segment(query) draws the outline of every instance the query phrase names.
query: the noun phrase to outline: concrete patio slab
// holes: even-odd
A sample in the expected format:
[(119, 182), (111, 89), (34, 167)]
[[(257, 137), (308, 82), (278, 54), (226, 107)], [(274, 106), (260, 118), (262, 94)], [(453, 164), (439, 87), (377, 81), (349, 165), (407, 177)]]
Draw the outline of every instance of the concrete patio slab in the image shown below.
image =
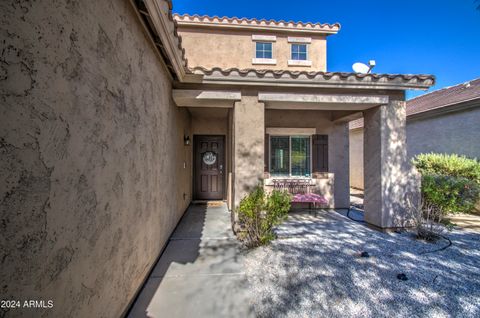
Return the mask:
[(194, 204), (191, 205), (174, 232), (170, 239), (234, 239), (235, 237), (231, 229), (230, 213), (224, 203), (220, 205)]
[(455, 214), (447, 216), (447, 219), (458, 227), (469, 230), (473, 231), (480, 232), (480, 215), (478, 214)]
[(167, 246), (130, 311), (128, 317), (136, 317), (246, 317), (253, 316), (252, 300), (250, 300), (244, 266), (245, 251), (235, 237), (231, 229), (230, 214), (226, 206), (223, 202), (219, 204), (195, 204), (190, 206), (172, 235)]
[(151, 276), (154, 277), (168, 277), (185, 275), (206, 274), (225, 274), (223, 273), (238, 274), (243, 272), (243, 250), (236, 240), (227, 239), (203, 240), (192, 239), (188, 240), (171, 240), (154, 269)]
[(253, 315), (249, 307), (250, 302), (248, 292), (248, 283), (244, 274), (228, 274), (224, 275), (195, 275), (187, 277), (175, 277), (153, 278), (149, 279), (135, 305), (132, 309), (128, 317), (142, 318), (177, 317), (249, 317)]

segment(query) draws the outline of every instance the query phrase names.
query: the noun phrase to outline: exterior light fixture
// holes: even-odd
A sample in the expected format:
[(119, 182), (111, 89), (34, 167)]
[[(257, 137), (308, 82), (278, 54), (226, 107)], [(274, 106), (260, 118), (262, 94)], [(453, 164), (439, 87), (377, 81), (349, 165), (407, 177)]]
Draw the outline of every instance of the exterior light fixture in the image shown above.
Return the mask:
[(188, 135), (184, 135), (184, 145), (188, 146), (190, 143), (190, 139)]

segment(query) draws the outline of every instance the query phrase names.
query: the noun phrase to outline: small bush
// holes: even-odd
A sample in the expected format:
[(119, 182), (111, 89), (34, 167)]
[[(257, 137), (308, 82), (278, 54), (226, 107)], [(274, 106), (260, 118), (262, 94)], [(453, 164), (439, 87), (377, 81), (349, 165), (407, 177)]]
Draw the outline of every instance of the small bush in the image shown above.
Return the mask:
[(238, 210), (240, 224), (243, 230), (241, 237), (249, 247), (254, 247), (267, 244), (275, 238), (273, 227), (281, 223), (287, 216), (290, 206), (290, 197), (288, 193), (274, 190), (270, 195), (266, 194), (262, 186), (257, 186), (255, 189), (241, 200)]
[(427, 154), (421, 154), (415, 157), (412, 161), (414, 165), (422, 175), (427, 174), (443, 175), (455, 177), (462, 177), (480, 184), (480, 163), (477, 159), (472, 159), (454, 154), (449, 155), (447, 154), (440, 154), (431, 153)]
[(446, 214), (449, 213), (469, 213), (474, 209), (480, 193), (480, 186), (475, 182), (462, 177), (455, 177), (444, 175), (427, 174), (422, 176), (422, 195), (424, 200), (429, 204), (431, 204), (437, 207)]
[(422, 175), (422, 198), (426, 205), (439, 211), (444, 214), (453, 213), (469, 213), (473, 211), (480, 197), (480, 163), (475, 159), (470, 159), (463, 156), (429, 153), (431, 154), (420, 154), (411, 161)]
[(419, 205), (413, 203), (414, 201), (412, 197), (407, 197), (407, 205), (408, 209), (411, 213), (411, 220), (416, 230), (417, 238), (431, 242), (435, 242), (442, 235), (446, 228), (444, 225), (444, 220), (442, 211), (438, 207), (423, 200), (422, 199)]

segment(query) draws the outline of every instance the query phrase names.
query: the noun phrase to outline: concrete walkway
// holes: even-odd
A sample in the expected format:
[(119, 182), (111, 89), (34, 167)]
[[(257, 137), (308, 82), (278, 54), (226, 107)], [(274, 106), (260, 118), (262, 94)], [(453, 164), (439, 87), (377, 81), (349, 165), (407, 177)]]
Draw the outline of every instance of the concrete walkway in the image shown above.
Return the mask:
[(165, 250), (127, 317), (246, 317), (253, 316), (252, 302), (249, 298), (248, 286), (244, 268), (244, 251), (232, 233), (230, 219), (230, 214), (224, 202), (191, 205), (185, 214), (171, 237)]
[(478, 214), (454, 214), (449, 216), (446, 218), (456, 226), (465, 229), (473, 231), (480, 232), (480, 215)]

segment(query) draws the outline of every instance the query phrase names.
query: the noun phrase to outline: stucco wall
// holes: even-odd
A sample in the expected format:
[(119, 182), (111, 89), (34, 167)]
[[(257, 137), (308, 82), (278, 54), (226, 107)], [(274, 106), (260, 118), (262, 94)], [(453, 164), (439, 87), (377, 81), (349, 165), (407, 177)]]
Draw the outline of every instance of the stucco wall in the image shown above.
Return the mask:
[(235, 106), (233, 112), (233, 160), (233, 191), (234, 209), (238, 206), (241, 199), (262, 181), (264, 169), (264, 144), (265, 122), (265, 113), (264, 104), (259, 102), (257, 96), (242, 96), (241, 101), (235, 102)]
[(329, 135), (329, 173), (321, 176), (317, 176), (315, 180), (315, 191), (325, 196), (328, 201), (328, 206), (332, 208), (337, 207), (339, 208), (348, 207), (349, 203), (348, 152), (348, 131), (346, 124), (336, 125), (331, 121), (332, 113), (328, 111), (292, 110), (266, 110), (265, 119), (265, 128), (315, 128), (317, 134), (324, 134)]
[(349, 144), (348, 123), (343, 123), (339, 124), (334, 124), (333, 131), (329, 140), (329, 170), (333, 172), (334, 176), (334, 194), (335, 208), (350, 208), (350, 195), (349, 172)]
[(427, 153), (431, 152), (442, 153), (454, 153), (471, 157), (480, 158), (480, 104), (479, 107), (459, 112), (453, 112), (441, 115), (414, 120), (409, 118), (407, 121), (407, 145), (408, 157), (411, 158), (420, 153)]
[(359, 189), (364, 189), (364, 178), (363, 171), (364, 167), (363, 154), (363, 145), (364, 141), (363, 132), (363, 128), (358, 129), (350, 130), (349, 134), (350, 144), (350, 150), (349, 148), (350, 156), (350, 186)]
[(190, 201), (190, 148), (183, 145), (184, 132), (189, 130), (189, 114), (184, 110), (174, 107), (170, 94), (170, 80), (150, 44), (146, 39), (128, 1), (4, 1), (0, 3), (1, 20), (0, 93), (1, 98), (0, 121), (0, 294), (2, 299), (54, 300), (54, 309), (32, 310), (10, 310), (5, 317), (119, 317), (128, 305)]
[[(208, 68), (218, 67), (225, 68), (230, 68), (234, 67), (242, 69), (248, 68), (263, 69), (282, 69), (322, 71), (326, 71), (326, 38), (323, 36), (314, 36), (298, 34), (288, 35), (262, 31), (242, 31), (202, 29), (193, 29), (180, 26), (179, 33), (182, 38), (182, 44), (186, 51), (186, 56), (191, 67), (200, 66)], [(276, 40), (273, 44), (273, 59), (277, 60), (276, 65), (264, 65), (252, 64), (252, 60), (255, 56), (255, 43), (252, 39), (252, 34), (265, 35), (276, 35)], [(312, 41), (308, 46), (308, 59), (313, 62), (311, 66), (289, 66), (287, 62), (291, 57), (291, 46), (288, 42), (288, 36), (312, 37)]]
[(406, 156), (406, 111), (404, 99), (396, 100), (392, 98), (387, 105), (383, 105), (371, 108), (364, 112), (364, 170), (365, 176), (364, 181), (365, 185), (364, 214), (365, 221), (371, 225), (381, 228), (403, 227), (407, 219), (405, 197), (409, 189), (413, 190), (415, 187), (408, 175), (410, 171)]
[(188, 111), (191, 113), (192, 121), (192, 134), (201, 135), (227, 135), (228, 131), (228, 114), (229, 110), (225, 108), (192, 108)]

